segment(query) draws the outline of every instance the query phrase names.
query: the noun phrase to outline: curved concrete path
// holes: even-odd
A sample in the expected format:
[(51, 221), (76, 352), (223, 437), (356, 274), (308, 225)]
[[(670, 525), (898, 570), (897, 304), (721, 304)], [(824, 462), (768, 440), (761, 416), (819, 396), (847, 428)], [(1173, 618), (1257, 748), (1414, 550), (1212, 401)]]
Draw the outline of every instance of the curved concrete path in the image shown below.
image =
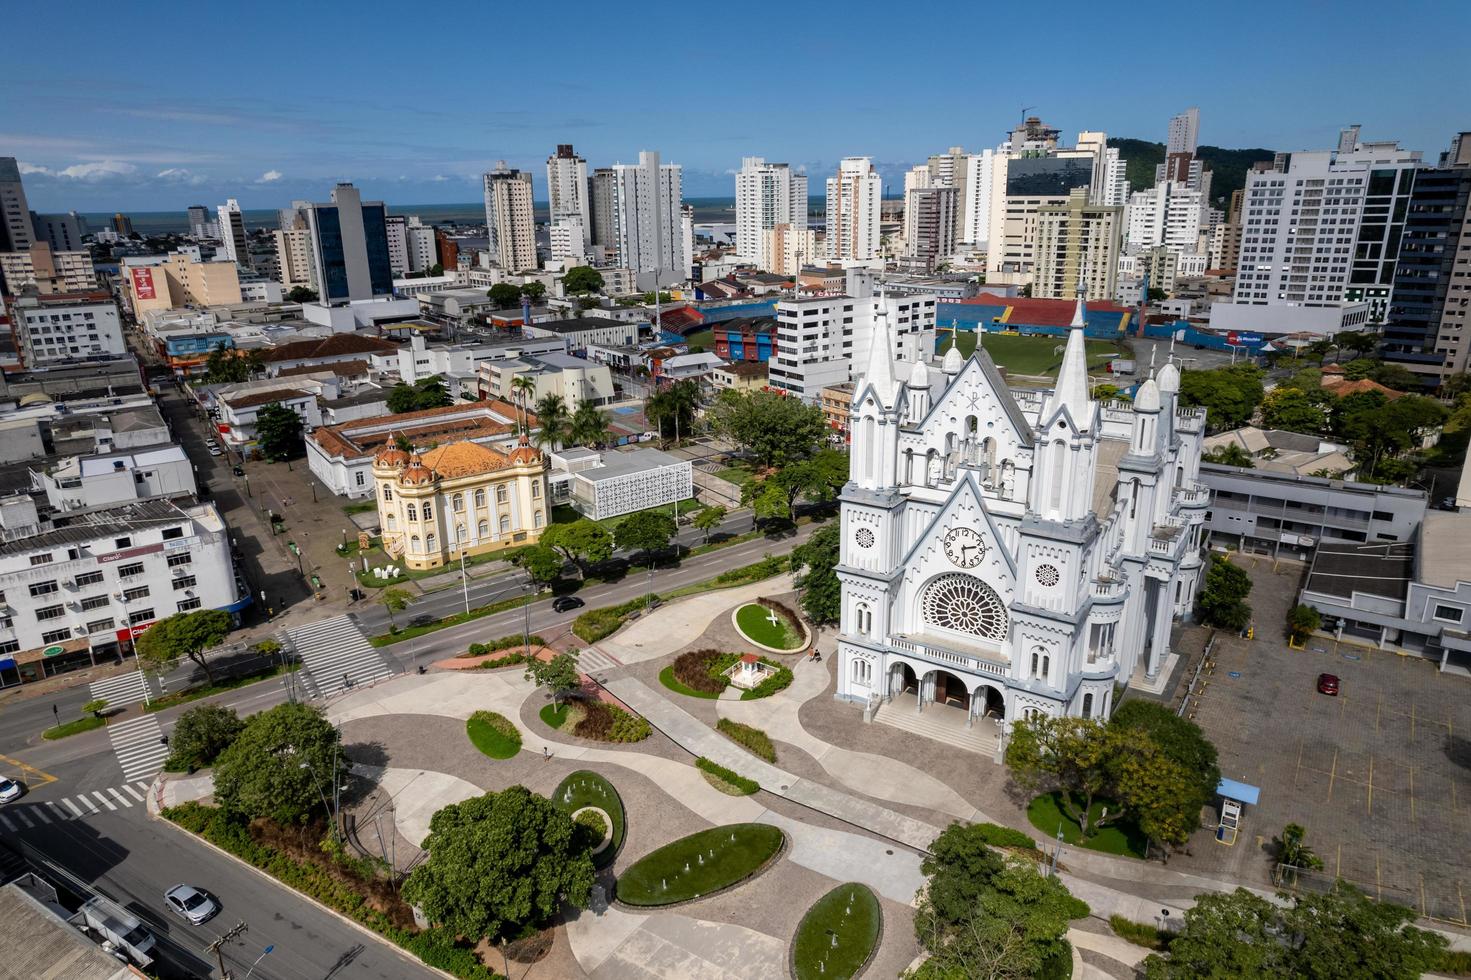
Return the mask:
[(654, 612), (640, 618), (611, 637), (596, 644), (598, 649), (613, 656), (622, 664), (632, 664), (658, 658), (678, 650), (703, 634), (713, 621), (735, 606), (750, 602), (760, 597), (793, 591), (794, 587), (790, 573), (748, 585), (703, 593), (666, 604)]
[(828, 660), (818, 662), (803, 658), (793, 667), (794, 682), (786, 689), (767, 698), (749, 701), (717, 699), (716, 710), (721, 717), (760, 728), (773, 738), (792, 744), (813, 757), (830, 775), (853, 790), (878, 799), (920, 806), (972, 822), (989, 821), (988, 817), (943, 782), (909, 764), (884, 756), (844, 749), (811, 735), (799, 722), (800, 705), (823, 694), (829, 681)]
[(702, 920), (670, 912), (641, 915), (610, 907), (597, 914), (587, 910), (567, 923), (568, 939), (580, 966), (594, 980), (763, 980), (786, 975), (786, 943), (781, 939), (738, 925)]
[(402, 837), (421, 847), (429, 832), (430, 820), (435, 812), (447, 805), (482, 795), (484, 790), (462, 778), (440, 771), (354, 765), (353, 772), (370, 778), (394, 799), (393, 811), (395, 826)]

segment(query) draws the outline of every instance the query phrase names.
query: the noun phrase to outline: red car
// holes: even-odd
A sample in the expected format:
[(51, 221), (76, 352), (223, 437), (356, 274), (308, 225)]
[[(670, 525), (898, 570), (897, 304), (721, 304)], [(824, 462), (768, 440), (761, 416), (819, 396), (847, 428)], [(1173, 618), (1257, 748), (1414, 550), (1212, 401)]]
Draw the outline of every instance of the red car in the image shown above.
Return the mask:
[(1317, 679), (1317, 691), (1322, 694), (1330, 696), (1338, 696), (1340, 684), (1339, 678), (1335, 675), (1327, 673), (1321, 673)]

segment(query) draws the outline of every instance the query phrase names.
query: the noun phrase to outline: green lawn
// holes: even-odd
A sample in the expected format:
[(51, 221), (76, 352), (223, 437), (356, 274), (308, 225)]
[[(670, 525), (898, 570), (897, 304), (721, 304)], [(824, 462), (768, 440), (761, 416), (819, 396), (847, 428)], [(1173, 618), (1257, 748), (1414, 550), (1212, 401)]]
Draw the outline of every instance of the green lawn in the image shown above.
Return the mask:
[[(1086, 841), (1081, 841), (1080, 827), (1062, 811), (1059, 805), (1060, 792), (1037, 796), (1028, 806), (1028, 817), (1033, 826), (1051, 838), (1055, 836), (1061, 823), (1064, 842), (1106, 853), (1141, 858), (1145, 856), (1147, 841), (1145, 836), (1130, 819), (1105, 826)], [(1090, 818), (1096, 818), (1105, 806), (1116, 807), (1111, 801), (1095, 800), (1090, 811)]]
[(566, 704), (558, 705), (547, 704), (540, 709), (539, 716), (543, 722), (553, 729), (561, 729), (566, 722), (570, 706)]
[(376, 512), (377, 508), (376, 499), (370, 499), (363, 501), (359, 501), (343, 505), (342, 510), (347, 515), (353, 515), (371, 512)]
[(476, 711), (466, 722), (467, 734), (473, 744), (484, 754), (495, 759), (507, 759), (516, 755), (521, 749), (521, 735), (512, 722), (500, 714), (489, 711)]
[(686, 696), (707, 699), (718, 699), (721, 692), (708, 692), (696, 690), (687, 686), (674, 677), (672, 664), (661, 670), (658, 676), (660, 681), (667, 689)]
[(273, 678), (285, 672), (294, 672), (300, 669), (301, 663), (290, 663), (284, 670), (279, 664), (250, 674), (225, 679), (212, 684), (206, 684), (167, 694), (154, 699), (142, 709), (147, 713), (157, 712), (185, 703)]
[(686, 338), (691, 353), (696, 353), (713, 349), (714, 344), (713, 329), (707, 328), (690, 333)]
[[(1061, 364), (1062, 354), (1054, 350), (1064, 343), (1065, 338), (1058, 336), (1027, 336), (987, 333), (982, 343), (994, 362), (1014, 374), (1055, 376)], [(1090, 339), (1085, 341), (1090, 367), (1096, 369), (1122, 351), (1117, 343)], [(977, 333), (973, 331), (957, 331), (958, 348), (968, 358), (975, 350)], [(937, 341), (937, 354), (948, 350), (949, 338), (948, 332)]]
[(621, 798), (612, 783), (599, 774), (588, 770), (580, 770), (572, 773), (559, 784), (551, 797), (554, 804), (569, 814), (587, 806), (598, 807), (607, 813), (612, 823), (610, 846), (593, 857), (598, 867), (604, 867), (612, 863), (623, 843), (626, 831), (626, 817)]
[(46, 729), (42, 734), (45, 739), (54, 740), (102, 727), (106, 724), (106, 719), (90, 715), (79, 719)]
[[(526, 601), (525, 597), (514, 597), (473, 609), (468, 615), (461, 612), (421, 626), (402, 627), (397, 631), (371, 637), (368, 642), (375, 647), (387, 646), (513, 608), (520, 608)], [(539, 592), (530, 598), (533, 604), (546, 597)], [(400, 617), (409, 613), (398, 613)]]
[(716, 470), (714, 475), (739, 486), (743, 485), (756, 478), (753, 465), (745, 462), (736, 462)]
[(737, 626), (746, 638), (764, 646), (783, 651), (800, 649), (803, 644), (803, 636), (780, 613), (776, 613), (777, 624), (771, 622), (772, 611), (758, 603), (749, 603), (737, 609), (736, 618)]
[(846, 980), (857, 975), (869, 959), (881, 934), (882, 916), (879, 900), (866, 885), (849, 882), (832, 889), (809, 908), (800, 923), (793, 941), (792, 963), (797, 980)]
[(780, 829), (768, 825), (747, 823), (716, 827), (679, 839), (652, 852), (629, 867), (616, 881), (616, 895), (626, 904), (642, 907), (657, 907), (690, 900), (735, 885), (755, 874), (779, 853), (785, 837)]

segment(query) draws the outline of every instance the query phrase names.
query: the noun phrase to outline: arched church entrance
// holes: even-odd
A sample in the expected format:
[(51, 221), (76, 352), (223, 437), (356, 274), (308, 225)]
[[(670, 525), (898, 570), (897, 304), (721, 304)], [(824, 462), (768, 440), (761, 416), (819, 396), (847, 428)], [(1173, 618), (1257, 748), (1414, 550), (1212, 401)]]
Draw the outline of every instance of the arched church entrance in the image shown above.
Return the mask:
[(969, 712), (971, 705), (971, 694), (966, 684), (956, 675), (942, 669), (928, 672), (925, 676), (925, 701), (929, 704)]
[(896, 701), (905, 696), (917, 699), (919, 688), (919, 679), (915, 672), (907, 663), (899, 662), (890, 667), (888, 692), (890, 700)]
[(972, 700), (973, 714), (975, 718), (989, 718), (999, 723), (1005, 721), (1005, 698), (1003, 692), (988, 684), (982, 684), (977, 686), (973, 693)]

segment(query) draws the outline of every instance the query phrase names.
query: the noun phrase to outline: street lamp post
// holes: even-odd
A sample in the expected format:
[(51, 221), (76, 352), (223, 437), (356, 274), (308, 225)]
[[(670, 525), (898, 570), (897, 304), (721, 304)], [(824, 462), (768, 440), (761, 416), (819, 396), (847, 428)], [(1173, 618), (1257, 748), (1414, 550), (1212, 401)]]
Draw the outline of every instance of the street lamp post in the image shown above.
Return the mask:
[(312, 775), (315, 786), (318, 790), (325, 814), (327, 816), (335, 838), (337, 838), (337, 829), (334, 815), (328, 803), (314, 767), (308, 762), (304, 760), (299, 764), (299, 768), (308, 770)]

